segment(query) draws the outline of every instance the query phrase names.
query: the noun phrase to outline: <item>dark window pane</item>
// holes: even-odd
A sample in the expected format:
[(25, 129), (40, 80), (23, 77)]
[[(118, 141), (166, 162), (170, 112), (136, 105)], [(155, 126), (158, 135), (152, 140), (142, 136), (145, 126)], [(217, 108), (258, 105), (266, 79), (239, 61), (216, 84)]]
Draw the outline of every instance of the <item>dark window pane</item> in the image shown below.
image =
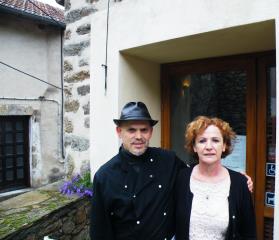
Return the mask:
[(16, 142), (23, 142), (23, 133), (16, 133)]
[(246, 136), (246, 84), (247, 74), (243, 71), (225, 71), (223, 72), (212, 72), (200, 74), (185, 74), (184, 76), (174, 77), (171, 82), (171, 148), (176, 152), (179, 157), (190, 163), (194, 160), (187, 153), (184, 148), (185, 140), (184, 135), (186, 125), (196, 117), (200, 115), (204, 115), (214, 117), (218, 117), (230, 123), (235, 132), (239, 135)]
[(276, 74), (275, 67), (270, 67), (268, 70), (268, 82), (267, 97), (268, 95), (267, 104), (267, 150), (268, 162), (275, 162), (275, 158), (276, 138)]
[(11, 170), (7, 170), (6, 173), (6, 179), (7, 181), (11, 181), (14, 180), (13, 171)]
[(17, 121), (16, 124), (16, 130), (23, 130), (23, 122), (21, 121)]
[(17, 157), (17, 167), (20, 167), (24, 165), (23, 162), (23, 158), (21, 157)]
[(2, 177), (3, 179), (2, 171), (0, 171), (0, 183), (4, 181), (3, 180)]
[(13, 153), (13, 146), (5, 146), (5, 155), (7, 156), (8, 155), (12, 155)]
[(12, 133), (8, 133), (6, 134), (5, 135), (5, 143), (12, 143), (13, 141), (13, 134)]
[(19, 154), (23, 154), (23, 145), (17, 145), (16, 148), (16, 153)]
[(6, 168), (10, 168), (13, 167), (13, 158), (6, 158)]
[(6, 123), (5, 121), (5, 130), (7, 131), (11, 131), (13, 129), (12, 126), (12, 122), (7, 121)]
[(23, 179), (24, 177), (24, 170), (22, 169), (17, 169), (17, 179)]

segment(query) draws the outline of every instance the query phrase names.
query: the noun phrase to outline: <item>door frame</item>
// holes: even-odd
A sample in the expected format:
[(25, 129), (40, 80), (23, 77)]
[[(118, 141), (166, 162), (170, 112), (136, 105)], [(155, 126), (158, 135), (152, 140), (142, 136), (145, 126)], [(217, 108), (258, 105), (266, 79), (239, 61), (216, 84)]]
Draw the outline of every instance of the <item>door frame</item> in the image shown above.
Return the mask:
[(161, 65), (161, 109), (162, 115), (161, 122), (162, 126), (161, 131), (161, 146), (169, 150), (171, 145), (170, 140), (170, 82), (173, 76), (176, 76), (197, 73), (205, 73), (217, 71), (235, 70), (245, 70), (247, 74), (246, 114), (246, 172), (252, 179), (254, 183), (254, 188), (253, 199), (255, 203), (255, 207), (257, 228), (257, 234), (259, 239), (263, 239), (264, 233), (264, 218), (269, 217), (273, 218), (275, 209), (264, 207), (265, 189), (265, 174), (266, 144), (266, 135), (267, 87), (267, 78), (264, 67), (268, 64), (275, 64), (275, 51), (267, 51), (258, 53), (238, 55), (225, 57), (189, 61), (174, 63), (170, 63)]
[(274, 208), (272, 208), (265, 206), (265, 201), (266, 173), (267, 145), (267, 133), (266, 129), (267, 123), (267, 80), (266, 69), (268, 66), (275, 65), (275, 52), (273, 55), (259, 56), (257, 64), (258, 68), (257, 75), (258, 76), (257, 81), (258, 88), (257, 97), (257, 105), (258, 109), (257, 114), (257, 160), (256, 177), (255, 182), (257, 187), (255, 190), (255, 203), (257, 226), (257, 235), (263, 237), (264, 229), (264, 218), (274, 218)]

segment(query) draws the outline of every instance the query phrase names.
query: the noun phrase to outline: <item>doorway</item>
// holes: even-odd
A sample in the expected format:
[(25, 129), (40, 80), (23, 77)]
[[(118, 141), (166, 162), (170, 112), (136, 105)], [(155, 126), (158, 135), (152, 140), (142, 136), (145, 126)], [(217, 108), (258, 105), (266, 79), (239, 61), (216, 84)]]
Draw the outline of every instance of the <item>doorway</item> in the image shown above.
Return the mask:
[(31, 186), (30, 185), (29, 168), (29, 116), (1, 116), (0, 119), (0, 193), (19, 189)]
[[(175, 151), (180, 158), (189, 163), (195, 161), (184, 151), (184, 135), (186, 125), (196, 117), (200, 115), (204, 115), (221, 118), (230, 123), (237, 135), (237, 139), (234, 152), (223, 160), (223, 164), (237, 171), (246, 171), (254, 181), (254, 198), (256, 213), (258, 239), (273, 239), (273, 211), (272, 198), (274, 194), (275, 177), (272, 173), (275, 167), (275, 105), (276, 99), (275, 86), (276, 82), (275, 75), (275, 52), (264, 52), (264, 53), (250, 54), (235, 56), (183, 62), (166, 64), (162, 65), (162, 146)], [(270, 174), (266, 174), (269, 168)]]

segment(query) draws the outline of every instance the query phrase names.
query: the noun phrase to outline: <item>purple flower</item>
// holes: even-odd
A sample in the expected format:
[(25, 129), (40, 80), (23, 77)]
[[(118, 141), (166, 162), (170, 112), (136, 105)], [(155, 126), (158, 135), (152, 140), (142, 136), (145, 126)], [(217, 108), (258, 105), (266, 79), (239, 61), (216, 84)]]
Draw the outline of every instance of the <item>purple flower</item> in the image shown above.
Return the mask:
[(73, 194), (76, 194), (80, 196), (84, 196), (91, 197), (93, 196), (92, 185), (90, 175), (90, 170), (88, 170), (82, 175), (78, 174), (74, 176), (68, 181), (64, 182), (64, 184), (59, 189), (61, 193), (66, 195), (69, 196)]

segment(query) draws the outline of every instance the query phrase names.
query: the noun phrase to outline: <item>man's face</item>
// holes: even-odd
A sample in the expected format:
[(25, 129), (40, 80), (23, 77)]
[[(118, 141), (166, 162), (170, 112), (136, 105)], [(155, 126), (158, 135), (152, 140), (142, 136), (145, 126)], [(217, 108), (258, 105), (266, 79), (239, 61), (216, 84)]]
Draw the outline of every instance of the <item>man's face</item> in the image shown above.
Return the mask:
[(153, 128), (151, 127), (149, 122), (147, 121), (129, 121), (121, 123), (121, 125), (116, 128), (119, 138), (122, 140), (123, 146), (125, 149), (134, 155), (138, 156), (143, 154), (145, 152), (149, 145), (149, 141), (152, 135)]

